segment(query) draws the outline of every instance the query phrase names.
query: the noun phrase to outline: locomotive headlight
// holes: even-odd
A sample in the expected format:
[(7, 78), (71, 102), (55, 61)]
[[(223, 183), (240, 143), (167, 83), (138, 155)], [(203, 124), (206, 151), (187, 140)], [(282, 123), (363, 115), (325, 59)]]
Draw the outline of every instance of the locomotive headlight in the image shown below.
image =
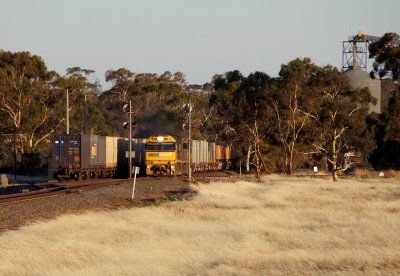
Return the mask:
[(174, 165), (171, 165), (171, 169), (174, 169)]
[(164, 137), (162, 136), (158, 136), (157, 139), (157, 141), (161, 143), (162, 142), (164, 141)]

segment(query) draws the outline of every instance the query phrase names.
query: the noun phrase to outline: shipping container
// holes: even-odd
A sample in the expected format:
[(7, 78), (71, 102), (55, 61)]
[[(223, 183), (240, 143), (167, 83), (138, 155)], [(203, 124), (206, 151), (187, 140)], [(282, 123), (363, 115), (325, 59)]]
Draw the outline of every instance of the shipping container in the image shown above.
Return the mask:
[(225, 160), (230, 160), (231, 158), (231, 148), (230, 146), (226, 146), (225, 149)]
[(215, 159), (215, 143), (208, 143), (207, 141), (201, 140), (192, 140), (191, 143), (191, 163), (196, 164), (202, 164), (213, 163)]
[(207, 156), (208, 158), (208, 142), (206, 141), (200, 141), (200, 163), (208, 163)]
[(106, 165), (105, 163), (106, 168), (115, 168), (117, 167), (117, 163), (118, 137), (105, 136), (106, 142)]
[[(121, 138), (116, 138), (117, 150), (117, 160), (116, 158), (117, 163), (118, 175), (122, 177), (127, 177), (129, 170), (129, 138)], [(132, 166), (137, 166), (141, 168), (140, 173), (145, 172), (145, 147), (146, 139), (138, 138), (132, 138), (132, 154), (131, 152), (132, 160)]]
[(191, 163), (198, 163), (198, 141), (196, 140), (191, 140), (193, 141), (189, 141), (191, 142), (191, 146), (190, 151), (191, 151), (190, 155), (191, 159), (190, 158)]
[(208, 145), (209, 149), (208, 151), (209, 155), (208, 160), (209, 163), (215, 163), (216, 161), (215, 157), (216, 145), (214, 142), (209, 142)]
[(223, 148), (221, 145), (216, 145), (215, 152), (215, 159), (218, 160), (222, 160), (224, 159), (224, 155)]
[(65, 154), (64, 146), (64, 142), (62, 142), (62, 137), (61, 135), (57, 135), (53, 137), (52, 144), (52, 171), (60, 169), (66, 162), (64, 152)]
[(53, 141), (52, 166), (53, 170), (56, 170), (68, 167), (75, 168), (80, 168), (80, 135), (57, 135), (53, 137)]
[(98, 160), (98, 168), (105, 168), (106, 166), (106, 137), (104, 136), (98, 136), (98, 144), (97, 148)]
[(118, 170), (125, 170), (126, 173), (128, 165), (128, 161), (127, 154), (129, 145), (128, 140), (129, 139), (123, 138), (118, 138), (117, 143), (117, 164)]
[(81, 169), (89, 169), (90, 167), (90, 135), (88, 134), (81, 134), (80, 137), (80, 155), (81, 159), (80, 163), (81, 165)]
[(97, 168), (98, 166), (98, 140), (99, 136), (95, 135), (90, 135), (90, 160), (89, 165), (90, 163), (90, 168)]
[(142, 167), (144, 168), (145, 164), (145, 147), (146, 139), (138, 138), (133, 138), (132, 141), (132, 146), (134, 151), (133, 166), (137, 166)]
[(188, 160), (188, 144), (186, 143), (177, 143), (177, 160), (181, 161), (185, 161)]

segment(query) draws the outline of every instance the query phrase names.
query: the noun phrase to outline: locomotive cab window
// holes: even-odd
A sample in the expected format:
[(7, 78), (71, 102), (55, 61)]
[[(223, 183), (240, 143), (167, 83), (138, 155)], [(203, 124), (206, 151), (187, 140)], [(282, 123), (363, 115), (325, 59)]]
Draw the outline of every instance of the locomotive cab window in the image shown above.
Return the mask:
[(146, 150), (149, 151), (174, 151), (175, 149), (175, 143), (147, 143), (145, 147)]
[(175, 143), (161, 143), (161, 150), (164, 151), (174, 151), (175, 149)]

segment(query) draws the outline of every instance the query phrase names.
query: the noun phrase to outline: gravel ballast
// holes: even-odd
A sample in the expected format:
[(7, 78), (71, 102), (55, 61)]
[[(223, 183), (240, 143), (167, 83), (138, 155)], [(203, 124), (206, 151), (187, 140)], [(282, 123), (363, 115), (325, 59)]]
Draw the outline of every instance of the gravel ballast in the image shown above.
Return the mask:
[(63, 214), (74, 214), (96, 210), (105, 210), (150, 205), (158, 202), (158, 199), (164, 199), (169, 197), (178, 198), (189, 198), (192, 192), (189, 187), (189, 182), (175, 178), (155, 178), (154, 180), (141, 182), (141, 181), (136, 182), (135, 195), (135, 201), (131, 201), (133, 183), (126, 183), (109, 186), (98, 187), (71, 193), (64, 194), (56, 196), (18, 202), (8, 203), (0, 205), (0, 231), (11, 229), (16, 229), (21, 226), (27, 224), (40, 220), (51, 219)]

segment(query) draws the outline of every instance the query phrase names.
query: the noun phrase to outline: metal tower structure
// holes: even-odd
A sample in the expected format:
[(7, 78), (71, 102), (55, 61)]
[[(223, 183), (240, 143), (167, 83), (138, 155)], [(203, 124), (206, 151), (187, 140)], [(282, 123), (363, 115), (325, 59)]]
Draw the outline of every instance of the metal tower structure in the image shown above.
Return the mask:
[(359, 68), (367, 71), (368, 47), (369, 43), (379, 40), (379, 37), (367, 35), (365, 35), (361, 32), (358, 32), (357, 35), (350, 37), (347, 41), (343, 41), (342, 62), (342, 71), (344, 71)]

